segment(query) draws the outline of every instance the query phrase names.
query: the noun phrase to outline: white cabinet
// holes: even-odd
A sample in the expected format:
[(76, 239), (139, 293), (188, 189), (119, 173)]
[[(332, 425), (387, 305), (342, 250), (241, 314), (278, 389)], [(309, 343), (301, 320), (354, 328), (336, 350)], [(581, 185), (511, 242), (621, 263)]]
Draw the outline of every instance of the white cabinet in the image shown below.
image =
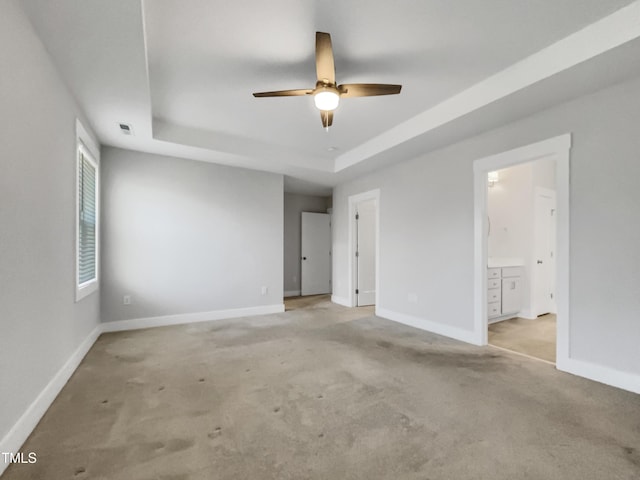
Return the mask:
[(487, 294), (488, 316), (489, 319), (501, 316), (501, 268), (489, 268), (487, 272), (488, 276), (487, 287), (488, 285)]
[(498, 317), (501, 315), (500, 310), (500, 304), (498, 303), (490, 303), (492, 304), (488, 304), (488, 317), (489, 319), (493, 318)]
[(521, 281), (520, 276), (516, 278), (507, 278), (502, 280), (501, 293), (502, 291), (502, 314), (516, 313), (520, 311), (522, 302), (521, 300), (522, 294)]
[(491, 320), (505, 315), (518, 313), (522, 307), (522, 267), (516, 266), (509, 267), (489, 268), (487, 272), (488, 277), (487, 286), (487, 295), (488, 317)]
[(501, 269), (502, 279), (501, 287), (502, 301), (502, 315), (516, 313), (520, 311), (522, 307), (522, 286), (521, 282), (522, 272), (521, 267), (506, 267)]

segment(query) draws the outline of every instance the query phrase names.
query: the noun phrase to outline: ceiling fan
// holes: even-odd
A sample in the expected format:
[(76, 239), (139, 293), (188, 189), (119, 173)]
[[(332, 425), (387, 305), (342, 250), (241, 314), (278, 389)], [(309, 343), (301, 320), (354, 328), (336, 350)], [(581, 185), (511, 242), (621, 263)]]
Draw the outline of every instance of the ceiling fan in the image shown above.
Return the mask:
[(335, 78), (335, 67), (330, 34), (322, 32), (316, 32), (316, 63), (317, 81), (314, 89), (300, 89), (253, 93), (253, 97), (272, 97), (313, 95), (315, 106), (320, 110), (323, 127), (327, 128), (332, 125), (333, 117), (333, 111), (337, 108), (340, 98), (358, 97), (399, 94), (402, 86), (387, 84), (369, 84), (361, 83), (337, 85)]

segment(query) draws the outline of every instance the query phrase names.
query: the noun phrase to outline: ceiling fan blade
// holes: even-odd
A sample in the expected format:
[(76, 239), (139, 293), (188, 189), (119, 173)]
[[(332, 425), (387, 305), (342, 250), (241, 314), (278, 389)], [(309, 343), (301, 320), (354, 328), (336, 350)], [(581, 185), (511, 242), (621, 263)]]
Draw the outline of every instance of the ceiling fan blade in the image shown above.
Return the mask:
[(316, 61), (317, 79), (321, 82), (326, 82), (331, 84), (335, 84), (335, 67), (330, 34), (322, 32), (316, 32)]
[(309, 95), (314, 91), (309, 89), (299, 89), (295, 90), (286, 90), (267, 92), (263, 92), (253, 93), (253, 97), (270, 97), (293, 96), (300, 96)]
[(341, 97), (358, 97), (371, 96), (386, 95), (399, 94), (402, 87), (401, 85), (383, 84), (369, 84), (358, 83), (354, 84), (343, 84), (338, 87)]
[(323, 127), (327, 128), (332, 125), (333, 117), (333, 111), (321, 111), (321, 118), (323, 126)]

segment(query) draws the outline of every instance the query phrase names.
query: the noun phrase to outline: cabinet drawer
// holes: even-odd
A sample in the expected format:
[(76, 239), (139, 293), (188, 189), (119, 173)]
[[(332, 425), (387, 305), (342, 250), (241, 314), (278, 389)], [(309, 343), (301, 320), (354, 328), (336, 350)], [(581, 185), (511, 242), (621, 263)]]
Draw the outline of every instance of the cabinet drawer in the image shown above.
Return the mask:
[(493, 318), (501, 315), (501, 306), (500, 302), (496, 302), (492, 303), (488, 303), (488, 318)]
[(487, 294), (487, 299), (488, 303), (499, 302), (501, 299), (501, 289), (497, 288), (498, 289), (488, 289)]
[(499, 279), (501, 275), (501, 269), (499, 268), (488, 268), (488, 279)]
[(498, 279), (494, 279), (490, 278), (489, 280), (488, 278), (487, 287), (489, 289), (500, 288), (501, 286), (501, 281)]
[(505, 278), (518, 277), (522, 276), (522, 272), (521, 267), (504, 267), (500, 270), (502, 270), (502, 278)]

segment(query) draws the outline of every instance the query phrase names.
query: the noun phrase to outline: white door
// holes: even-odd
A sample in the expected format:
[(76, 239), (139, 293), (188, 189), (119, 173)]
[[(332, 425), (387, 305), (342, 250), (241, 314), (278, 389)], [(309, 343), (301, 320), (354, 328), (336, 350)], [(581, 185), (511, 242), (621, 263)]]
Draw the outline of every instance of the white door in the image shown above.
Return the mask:
[(357, 306), (375, 305), (375, 297), (376, 279), (375, 275), (376, 225), (376, 200), (372, 199), (358, 203), (356, 209), (356, 240), (357, 244), (356, 251), (357, 280), (356, 289)]
[(534, 248), (533, 271), (533, 291), (534, 295), (533, 312), (537, 316), (548, 313), (556, 313), (554, 288), (555, 290), (555, 257), (556, 205), (555, 192), (547, 189), (537, 188), (534, 201)]
[(330, 215), (325, 213), (316, 213), (302, 212), (301, 231), (301, 295), (327, 294), (331, 292), (331, 242)]

